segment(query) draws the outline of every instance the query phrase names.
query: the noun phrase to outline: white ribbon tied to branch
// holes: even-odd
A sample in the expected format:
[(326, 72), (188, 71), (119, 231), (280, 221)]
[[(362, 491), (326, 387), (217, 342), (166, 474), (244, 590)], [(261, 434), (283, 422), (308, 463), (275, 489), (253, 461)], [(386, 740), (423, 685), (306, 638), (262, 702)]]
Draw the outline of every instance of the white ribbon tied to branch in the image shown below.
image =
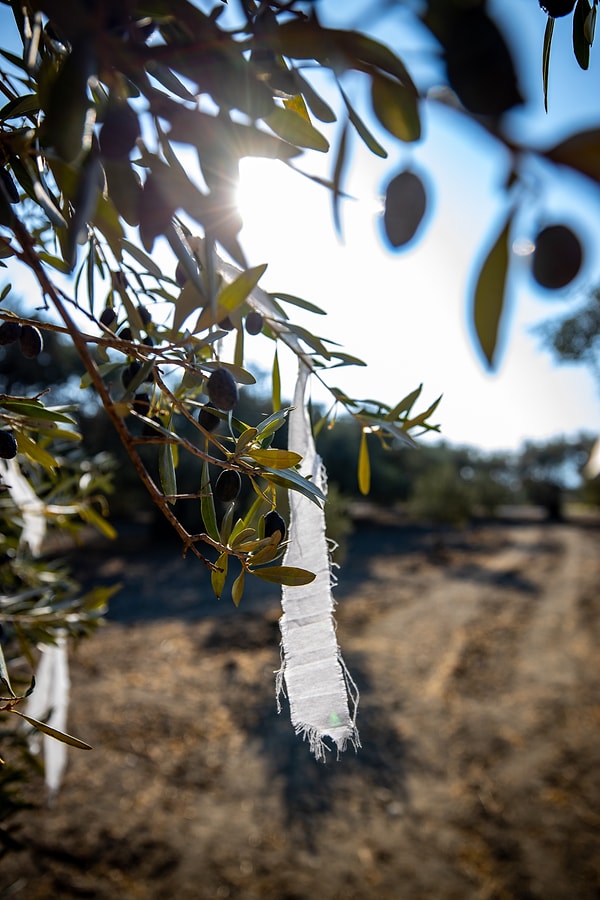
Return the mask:
[[(27, 714), (35, 718), (44, 720), (49, 725), (61, 731), (65, 730), (69, 700), (69, 684), (67, 643), (64, 634), (58, 634), (56, 644), (43, 646), (36, 676), (37, 687), (27, 702)], [(46, 521), (44, 506), (21, 471), (16, 459), (0, 461), (0, 473), (22, 522), (20, 541), (21, 546), (27, 546), (33, 557), (40, 555), (46, 532)], [(67, 750), (65, 744), (46, 735), (40, 736), (36, 731), (29, 742), (33, 752), (39, 752), (40, 742), (43, 747), (45, 778), (51, 797), (58, 791), (65, 770)]]
[[(357, 749), (360, 743), (356, 722), (358, 691), (344, 664), (336, 637), (332, 588), (334, 581), (325, 527), (325, 512), (310, 500), (296, 491), (289, 491), (290, 517), (289, 540), (284, 559), (284, 565), (303, 567), (315, 573), (315, 580), (308, 585), (282, 588), (282, 602), (283, 614), (280, 620), (282, 639), (282, 665), (277, 675), (276, 687), (278, 702), (284, 687), (290, 704), (291, 720), (296, 732), (309, 741), (310, 748), (318, 760), (325, 760), (328, 737), (335, 743), (338, 754), (345, 749), (349, 741)], [(316, 450), (305, 400), (305, 393), (309, 372), (308, 366), (301, 360), (289, 425), (288, 447), (304, 457), (299, 470), (325, 493), (327, 488), (326, 472), (322, 461)]]

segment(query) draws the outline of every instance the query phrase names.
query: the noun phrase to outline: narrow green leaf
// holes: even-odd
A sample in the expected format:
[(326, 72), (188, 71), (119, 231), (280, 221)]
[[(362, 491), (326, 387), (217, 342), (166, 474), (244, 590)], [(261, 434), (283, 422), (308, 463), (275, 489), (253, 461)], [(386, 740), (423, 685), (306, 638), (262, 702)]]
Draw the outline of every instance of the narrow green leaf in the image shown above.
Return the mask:
[(160, 268), (149, 255), (145, 253), (142, 249), (125, 238), (121, 238), (121, 247), (138, 262), (142, 267), (146, 271), (157, 279), (163, 278), (163, 272)]
[(18, 450), (32, 460), (38, 463), (48, 470), (52, 471), (59, 468), (59, 463), (54, 457), (21, 431), (15, 433), (15, 438), (17, 442)]
[[(177, 494), (177, 487), (174, 457), (173, 444), (169, 443), (159, 444), (159, 476), (164, 495), (171, 496)], [(175, 500), (171, 498), (168, 502), (174, 505)]]
[(220, 292), (217, 298), (218, 305), (229, 312), (231, 312), (247, 299), (258, 283), (267, 268), (267, 264), (263, 264), (248, 269), (240, 274), (235, 280), (227, 284)]
[(285, 424), (285, 422), (291, 410), (291, 407), (284, 407), (286, 408), (276, 410), (269, 416), (262, 421), (257, 428), (257, 438), (262, 441), (267, 437), (275, 432)]
[(268, 467), (263, 467), (262, 475), (269, 481), (287, 489), (295, 490), (302, 494), (314, 502), (320, 507), (325, 501), (325, 496), (317, 486), (301, 475), (295, 469), (279, 470), (275, 470)]
[(252, 570), (252, 574), (267, 582), (289, 586), (299, 586), (311, 583), (315, 578), (315, 574), (307, 570), (295, 567), (285, 566), (272, 566), (262, 569)]
[(326, 315), (326, 311), (308, 301), (291, 294), (278, 292), (270, 295), (271, 297), (298, 307), (319, 315)]
[(155, 60), (149, 60), (146, 64), (146, 69), (149, 74), (158, 81), (164, 87), (172, 93), (184, 100), (195, 102), (196, 98), (185, 86), (181, 81), (167, 66), (160, 62)]
[(221, 539), (217, 522), (213, 494), (210, 479), (209, 466), (207, 461), (204, 461), (202, 471), (201, 496), (201, 514), (205, 529), (207, 533), (213, 540), (218, 541)]
[(479, 346), (484, 355), (489, 367), (493, 369), (493, 361), (497, 343), (499, 326), (503, 309), (509, 257), (509, 238), (512, 215), (510, 215), (483, 263), (477, 279), (473, 308), (473, 322)]
[(11, 118), (29, 115), (31, 113), (37, 113), (40, 108), (40, 101), (38, 95), (31, 93), (20, 97), (16, 97), (5, 104), (0, 110), (0, 120), (5, 121)]
[(0, 680), (5, 686), (7, 691), (9, 692), (10, 698), (15, 698), (16, 696), (12, 688), (4, 655), (2, 650), (2, 646), (0, 644)]
[(322, 152), (328, 152), (330, 143), (306, 119), (292, 108), (277, 106), (264, 120), (271, 130), (276, 134), (293, 145)]
[(242, 598), (244, 589), (245, 573), (243, 569), (235, 580), (232, 586), (232, 599), (236, 607), (238, 607)]
[(70, 425), (76, 424), (75, 420), (71, 417), (55, 409), (45, 407), (38, 401), (27, 399), (22, 400), (13, 398), (8, 399), (0, 394), (0, 407), (17, 414), (25, 416), (29, 418), (64, 423)]
[(418, 98), (414, 92), (398, 82), (380, 74), (374, 74), (372, 78), (371, 87), (372, 102), (374, 111), (381, 124), (394, 136), (405, 142), (413, 142), (419, 140), (421, 135), (421, 126), (418, 107)]
[(211, 572), (211, 585), (217, 599), (221, 598), (224, 588), (227, 576), (228, 562), (229, 557), (227, 553), (223, 553), (219, 557), (216, 563), (217, 568)]
[[(240, 530), (236, 530), (235, 534), (231, 533), (229, 544), (231, 548), (237, 550), (241, 544), (245, 543), (250, 537), (256, 535), (255, 529), (251, 527), (242, 528)], [(227, 509), (229, 510), (233, 509), (233, 504)], [(242, 520), (238, 520), (240, 523)]]
[(544, 34), (542, 58), (542, 74), (543, 84), (544, 106), (546, 113), (548, 112), (548, 88), (549, 76), (550, 54), (555, 21), (553, 17), (547, 15), (547, 20)]
[(253, 566), (258, 566), (272, 562), (280, 553), (281, 551), (278, 540), (272, 539), (262, 546), (253, 553), (250, 562)]
[(72, 267), (61, 258), (50, 254), (44, 251), (39, 253), (39, 258), (47, 265), (64, 274), (70, 274)]
[(342, 128), (335, 161), (332, 182), (332, 201), (334, 225), (337, 233), (341, 236), (342, 231), (341, 226), (340, 208), (341, 188), (341, 184), (344, 171), (346, 167), (347, 159), (346, 151), (347, 149), (347, 143), (348, 123), (345, 122)]
[(368, 495), (370, 490), (371, 470), (366, 431), (363, 429), (360, 442), (358, 464), (358, 483), (361, 494)]
[(217, 310), (207, 307), (201, 314), (194, 328), (194, 333), (204, 330), (219, 322), (245, 302), (256, 286), (267, 268), (266, 263), (244, 270), (231, 282), (226, 284), (217, 296)]
[(302, 456), (292, 451), (277, 449), (257, 449), (251, 451), (248, 455), (257, 463), (261, 466), (267, 466), (273, 469), (289, 469), (294, 467), (302, 461)]
[(47, 735), (54, 738), (59, 741), (79, 749), (89, 750), (93, 749), (89, 744), (73, 736), (58, 730), (34, 718), (23, 713), (11, 707), (10, 711), (24, 719), (35, 728)]
[(402, 427), (405, 429), (413, 428), (419, 425), (424, 425), (437, 408), (442, 399), (442, 394), (430, 406), (428, 409), (411, 419), (404, 422)]
[(417, 388), (404, 397), (397, 405), (386, 414), (385, 419), (388, 421), (395, 421), (404, 412), (409, 413), (412, 407), (422, 392), (423, 385), (421, 383)]
[(245, 329), (239, 326), (236, 330), (234, 353), (234, 363), (241, 368), (244, 362)]
[(293, 77), (311, 112), (320, 121), (326, 123), (332, 123), (336, 121), (336, 116), (331, 108), (313, 88), (297, 69), (293, 69)]
[(117, 532), (113, 526), (101, 515), (94, 509), (90, 506), (81, 506), (79, 513), (82, 519), (92, 525), (102, 534), (109, 539), (113, 540), (117, 538)]
[(378, 142), (365, 125), (352, 106), (346, 94), (340, 86), (340, 91), (348, 112), (349, 119), (359, 135), (370, 151), (379, 157), (383, 158), (387, 158), (387, 152)]
[(258, 432), (257, 428), (251, 427), (244, 430), (239, 436), (236, 442), (235, 451), (236, 455), (241, 455), (245, 448), (256, 439)]
[[(281, 408), (281, 379), (278, 355), (277, 347), (276, 346), (274, 355), (272, 371), (272, 406), (275, 413), (279, 412)], [(261, 425), (261, 433), (264, 432), (264, 421)]]

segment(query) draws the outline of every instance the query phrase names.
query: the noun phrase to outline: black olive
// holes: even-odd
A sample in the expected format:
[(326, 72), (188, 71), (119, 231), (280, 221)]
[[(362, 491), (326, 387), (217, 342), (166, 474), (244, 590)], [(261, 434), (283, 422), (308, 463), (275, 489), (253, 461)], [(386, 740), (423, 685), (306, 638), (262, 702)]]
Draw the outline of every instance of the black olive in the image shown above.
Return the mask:
[(236, 470), (223, 470), (220, 474), (215, 485), (214, 495), (217, 500), (224, 502), (231, 502), (237, 498), (241, 489), (241, 476)]
[(25, 324), (22, 327), (19, 337), (21, 351), (24, 356), (31, 359), (38, 357), (43, 349), (43, 338), (39, 329), (33, 325)]
[(6, 320), (0, 325), (0, 345), (7, 345), (16, 342), (19, 338), (21, 333), (22, 327), (18, 321)]
[(221, 419), (210, 410), (215, 408), (215, 406), (211, 404), (205, 404), (199, 412), (198, 417), (198, 422), (206, 431), (211, 432), (217, 429)]
[(137, 393), (134, 398), (132, 406), (135, 411), (143, 415), (147, 416), (150, 409), (150, 398), (144, 393)]
[(17, 453), (17, 442), (12, 432), (4, 430), (0, 430), (0, 457), (6, 459), (11, 459), (15, 457)]
[(228, 411), (232, 410), (238, 399), (238, 390), (236, 382), (230, 372), (224, 368), (218, 368), (212, 372), (207, 382), (206, 388), (210, 400), (219, 410)]
[(583, 253), (581, 243), (576, 234), (567, 226), (560, 224), (545, 226), (535, 238), (535, 246), (532, 262), (532, 273), (534, 278), (539, 285), (548, 289), (560, 289), (571, 283), (579, 273), (583, 260)]
[(281, 536), (280, 540), (284, 540), (286, 533), (286, 525), (284, 520), (276, 510), (272, 510), (264, 515), (264, 536), (267, 538), (272, 537), (276, 532), (280, 532)]
[(99, 133), (98, 139), (101, 152), (104, 157), (111, 160), (126, 159), (135, 145), (136, 140), (140, 135), (140, 128), (137, 115), (127, 103), (113, 105), (109, 107)]
[(115, 311), (113, 307), (106, 307), (102, 312), (100, 316), (100, 321), (105, 327), (110, 327), (116, 319), (116, 315)]
[(253, 335), (259, 334), (262, 330), (264, 322), (262, 314), (258, 311), (252, 310), (247, 314), (245, 322), (245, 327), (248, 334)]
[(147, 308), (142, 305), (138, 305), (137, 310), (140, 316), (142, 322), (144, 326), (149, 325), (152, 321), (151, 314)]
[(136, 359), (127, 365), (121, 374), (121, 380), (124, 387), (127, 388), (133, 381), (141, 369), (141, 364)]
[(540, 7), (550, 16), (554, 18), (565, 16), (570, 13), (575, 5), (575, 0), (539, 0)]

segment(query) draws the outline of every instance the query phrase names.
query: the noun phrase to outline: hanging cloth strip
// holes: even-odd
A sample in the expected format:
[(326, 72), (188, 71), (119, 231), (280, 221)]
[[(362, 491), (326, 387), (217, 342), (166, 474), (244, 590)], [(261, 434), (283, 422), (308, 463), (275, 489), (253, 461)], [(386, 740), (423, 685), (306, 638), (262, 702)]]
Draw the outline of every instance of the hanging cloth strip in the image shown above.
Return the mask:
[[(282, 692), (286, 693), (290, 704), (291, 720), (297, 734), (302, 734), (317, 759), (324, 760), (328, 747), (326, 737), (335, 743), (338, 754), (346, 748), (348, 741), (357, 749), (360, 745), (356, 721), (358, 691), (344, 664), (336, 637), (332, 588), (334, 579), (325, 527), (325, 513), (314, 502), (297, 492), (289, 491), (290, 513), (289, 543), (283, 561), (285, 565), (303, 567), (315, 573), (315, 580), (308, 585), (282, 588), (282, 602), (283, 614), (280, 620), (282, 665), (277, 675), (276, 687), (278, 702)], [(305, 400), (306, 385), (310, 371), (301, 359), (292, 410), (289, 417), (289, 448), (302, 455), (301, 474), (309, 478), (325, 493), (327, 488), (326, 470), (316, 450)]]

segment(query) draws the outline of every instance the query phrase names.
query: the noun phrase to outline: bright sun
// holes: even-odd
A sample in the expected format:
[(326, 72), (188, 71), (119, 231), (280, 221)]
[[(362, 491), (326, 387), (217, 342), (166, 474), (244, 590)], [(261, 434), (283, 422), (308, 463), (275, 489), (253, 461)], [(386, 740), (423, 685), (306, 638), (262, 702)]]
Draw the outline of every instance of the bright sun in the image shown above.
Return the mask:
[(302, 210), (303, 203), (302, 190), (303, 177), (292, 171), (278, 160), (255, 158), (244, 158), (240, 164), (240, 178), (237, 194), (237, 203), (244, 225), (244, 235), (251, 239), (253, 234), (259, 236), (272, 230), (277, 220), (281, 221), (286, 209)]

